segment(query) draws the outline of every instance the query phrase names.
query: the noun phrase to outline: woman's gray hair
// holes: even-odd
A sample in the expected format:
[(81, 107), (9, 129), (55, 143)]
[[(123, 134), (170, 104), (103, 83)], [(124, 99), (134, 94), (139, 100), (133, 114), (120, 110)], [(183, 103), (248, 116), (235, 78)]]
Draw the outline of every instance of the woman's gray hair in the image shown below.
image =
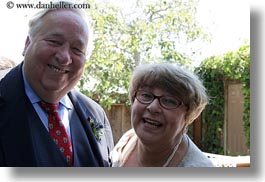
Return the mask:
[(208, 97), (206, 93), (206, 90), (198, 76), (192, 72), (178, 65), (170, 63), (155, 63), (151, 64), (147, 64), (138, 66), (134, 71), (130, 82), (129, 89), (129, 98), (131, 103), (133, 103), (135, 98), (135, 94), (138, 89), (145, 87), (149, 87), (154, 88), (158, 87), (166, 91), (180, 99), (187, 108), (186, 121), (187, 125), (191, 124), (201, 113), (207, 104), (208, 102)]

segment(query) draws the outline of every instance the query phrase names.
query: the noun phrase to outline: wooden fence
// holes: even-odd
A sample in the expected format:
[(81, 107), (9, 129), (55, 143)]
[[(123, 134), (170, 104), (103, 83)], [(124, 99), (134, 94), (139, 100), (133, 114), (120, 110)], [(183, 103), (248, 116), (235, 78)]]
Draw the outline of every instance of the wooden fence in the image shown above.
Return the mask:
[(225, 154), (230, 155), (237, 155), (248, 154), (249, 152), (246, 146), (246, 138), (244, 130), (243, 121), (244, 103), (243, 86), (239, 81), (235, 81), (227, 80), (225, 83), (225, 111), (224, 132), (224, 148)]
[(131, 128), (130, 115), (131, 115), (130, 108), (129, 108), (124, 104), (113, 104), (110, 110), (105, 110), (108, 118), (110, 122), (112, 129), (114, 140), (115, 144), (119, 139), (125, 132)]

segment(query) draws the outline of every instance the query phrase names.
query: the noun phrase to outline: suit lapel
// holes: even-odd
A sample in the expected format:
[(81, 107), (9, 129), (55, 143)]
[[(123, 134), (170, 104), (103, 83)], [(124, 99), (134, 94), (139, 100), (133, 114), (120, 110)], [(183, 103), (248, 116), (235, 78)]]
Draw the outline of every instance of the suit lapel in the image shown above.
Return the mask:
[(34, 151), (36, 158), (37, 166), (57, 167), (67, 167), (68, 165), (65, 159), (56, 145), (51, 138), (49, 133), (39, 118), (33, 107), (32, 108), (32, 112), (30, 113), (33, 113), (29, 119), (29, 126), (32, 138), (32, 143)]
[(71, 135), (74, 147), (74, 161), (75, 165), (79, 165), (76, 163), (80, 163), (80, 166), (85, 165), (85, 161), (90, 166), (104, 166), (103, 160), (101, 154), (99, 150), (98, 144), (94, 136), (88, 121), (87, 118), (92, 115), (90, 114), (92, 113), (85, 112), (86, 109), (81, 100), (77, 100), (77, 97), (75, 93), (71, 92), (68, 95), (73, 104), (74, 107), (74, 111), (69, 112), (70, 116)]

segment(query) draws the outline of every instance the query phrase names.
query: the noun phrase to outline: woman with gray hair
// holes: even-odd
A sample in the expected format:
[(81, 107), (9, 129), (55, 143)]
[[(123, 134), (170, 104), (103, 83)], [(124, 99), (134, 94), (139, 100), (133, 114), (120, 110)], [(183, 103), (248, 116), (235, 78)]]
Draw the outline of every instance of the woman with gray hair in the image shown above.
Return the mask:
[(204, 167), (213, 167), (214, 165), (192, 141), (186, 133), (188, 127), (200, 114), (208, 102), (208, 98), (204, 87), (202, 83), (195, 74), (177, 65), (168, 63), (157, 63), (138, 66), (132, 76), (129, 88), (129, 98), (132, 104), (131, 111), (131, 123), (133, 128), (126, 132), (120, 139), (111, 153), (112, 165), (114, 167)]

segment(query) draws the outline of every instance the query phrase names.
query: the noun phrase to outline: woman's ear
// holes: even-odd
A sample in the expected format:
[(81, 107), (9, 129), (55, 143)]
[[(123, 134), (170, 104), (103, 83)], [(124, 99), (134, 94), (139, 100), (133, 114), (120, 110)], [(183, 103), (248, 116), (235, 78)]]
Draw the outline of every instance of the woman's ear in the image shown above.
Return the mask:
[(23, 56), (25, 56), (25, 51), (26, 53), (27, 48), (30, 44), (30, 39), (28, 35), (25, 42), (25, 44), (24, 49), (22, 53)]

